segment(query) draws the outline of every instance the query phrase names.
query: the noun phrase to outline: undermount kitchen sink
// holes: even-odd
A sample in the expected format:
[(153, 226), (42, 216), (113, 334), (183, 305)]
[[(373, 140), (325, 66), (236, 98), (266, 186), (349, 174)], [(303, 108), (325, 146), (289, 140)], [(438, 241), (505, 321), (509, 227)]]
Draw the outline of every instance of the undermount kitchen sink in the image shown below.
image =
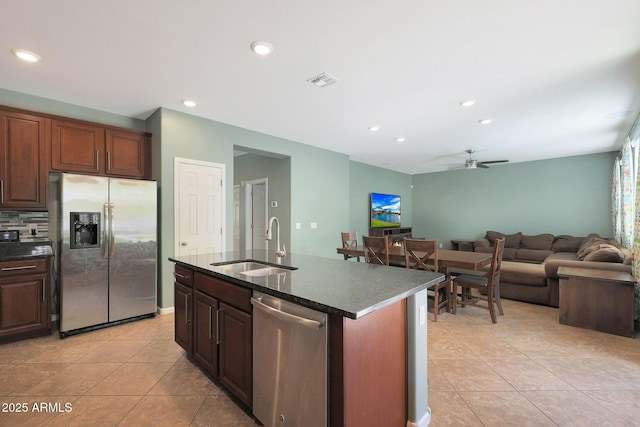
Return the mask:
[(283, 268), (275, 267), (264, 267), (266, 268), (261, 268), (253, 270), (242, 271), (239, 273), (251, 276), (266, 276), (287, 273), (291, 271)]
[(254, 261), (237, 261), (239, 262), (223, 263), (214, 263), (213, 265), (231, 273), (238, 273), (250, 276), (259, 277), (287, 273), (296, 269), (292, 267), (278, 267), (267, 264)]

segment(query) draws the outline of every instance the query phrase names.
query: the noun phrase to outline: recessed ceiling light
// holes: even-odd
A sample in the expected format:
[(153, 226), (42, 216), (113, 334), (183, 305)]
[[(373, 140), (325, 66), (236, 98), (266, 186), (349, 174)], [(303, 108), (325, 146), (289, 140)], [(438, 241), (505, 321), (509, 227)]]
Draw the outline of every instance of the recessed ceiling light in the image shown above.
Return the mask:
[(259, 55), (265, 56), (270, 54), (274, 49), (274, 48), (270, 43), (263, 41), (254, 41), (250, 46), (252, 51)]
[(479, 123), (483, 125), (487, 125), (491, 123), (492, 123), (492, 119), (482, 119), (478, 121)]
[(197, 104), (198, 103), (194, 100), (190, 99), (185, 99), (182, 101), (183, 105), (184, 105), (191, 108), (195, 107)]
[(467, 100), (461, 101), (459, 104), (463, 107), (469, 107), (475, 104), (476, 102), (476, 100), (474, 99), (469, 99)]
[(370, 131), (375, 132), (379, 130), (380, 128), (379, 126), (375, 125), (371, 126), (369, 128)]
[(394, 140), (398, 143), (401, 143), (405, 142), (406, 138), (404, 137), (399, 137)]
[(18, 57), (23, 60), (29, 62), (37, 62), (41, 60), (41, 57), (35, 53), (27, 50), (21, 49), (12, 49), (11, 52)]

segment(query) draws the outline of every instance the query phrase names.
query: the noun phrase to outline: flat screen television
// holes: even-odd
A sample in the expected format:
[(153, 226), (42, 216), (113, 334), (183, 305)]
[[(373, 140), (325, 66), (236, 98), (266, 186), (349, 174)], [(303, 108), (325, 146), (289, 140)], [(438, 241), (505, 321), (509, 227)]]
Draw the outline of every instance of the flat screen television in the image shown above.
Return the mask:
[(398, 195), (394, 195), (378, 193), (371, 193), (370, 202), (370, 228), (395, 227), (401, 227), (401, 197)]

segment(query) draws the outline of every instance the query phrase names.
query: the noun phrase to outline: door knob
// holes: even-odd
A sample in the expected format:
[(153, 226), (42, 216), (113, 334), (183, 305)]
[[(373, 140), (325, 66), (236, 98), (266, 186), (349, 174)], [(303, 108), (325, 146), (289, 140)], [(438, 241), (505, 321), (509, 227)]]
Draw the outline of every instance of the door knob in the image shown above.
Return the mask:
[(187, 246), (188, 244), (188, 243), (183, 241), (182, 243), (181, 241), (181, 246)]

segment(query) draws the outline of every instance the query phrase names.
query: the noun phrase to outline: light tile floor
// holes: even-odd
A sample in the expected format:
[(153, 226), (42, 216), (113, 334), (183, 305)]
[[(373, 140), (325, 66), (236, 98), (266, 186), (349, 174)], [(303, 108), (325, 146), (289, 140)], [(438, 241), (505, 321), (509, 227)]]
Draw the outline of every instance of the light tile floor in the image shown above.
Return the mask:
[(439, 315), (437, 323), (431, 321), (428, 325), (428, 350), (429, 404), (432, 410), (432, 426), (623, 426), (640, 425), (640, 340), (623, 337), (562, 325), (558, 321), (558, 309), (513, 301), (503, 300), (505, 316), (499, 316), (497, 325), (492, 324), (487, 310), (471, 307), (459, 308), (456, 316), (446, 313)]
[[(570, 426), (619, 426), (640, 425), (640, 341), (558, 324), (558, 309), (504, 300), (505, 316), (499, 317), (497, 326), (491, 323), (488, 311), (470, 307), (460, 308), (456, 317), (446, 312), (428, 324), (428, 350), (429, 399), (433, 426)], [(257, 426), (256, 422), (239, 408), (230, 398), (186, 358), (182, 349), (173, 342), (173, 315), (166, 315), (62, 339), (56, 333), (50, 336), (0, 346), (0, 426)], [(36, 411), (43, 403), (48, 410)], [(26, 412), (15, 411), (26, 406)]]

